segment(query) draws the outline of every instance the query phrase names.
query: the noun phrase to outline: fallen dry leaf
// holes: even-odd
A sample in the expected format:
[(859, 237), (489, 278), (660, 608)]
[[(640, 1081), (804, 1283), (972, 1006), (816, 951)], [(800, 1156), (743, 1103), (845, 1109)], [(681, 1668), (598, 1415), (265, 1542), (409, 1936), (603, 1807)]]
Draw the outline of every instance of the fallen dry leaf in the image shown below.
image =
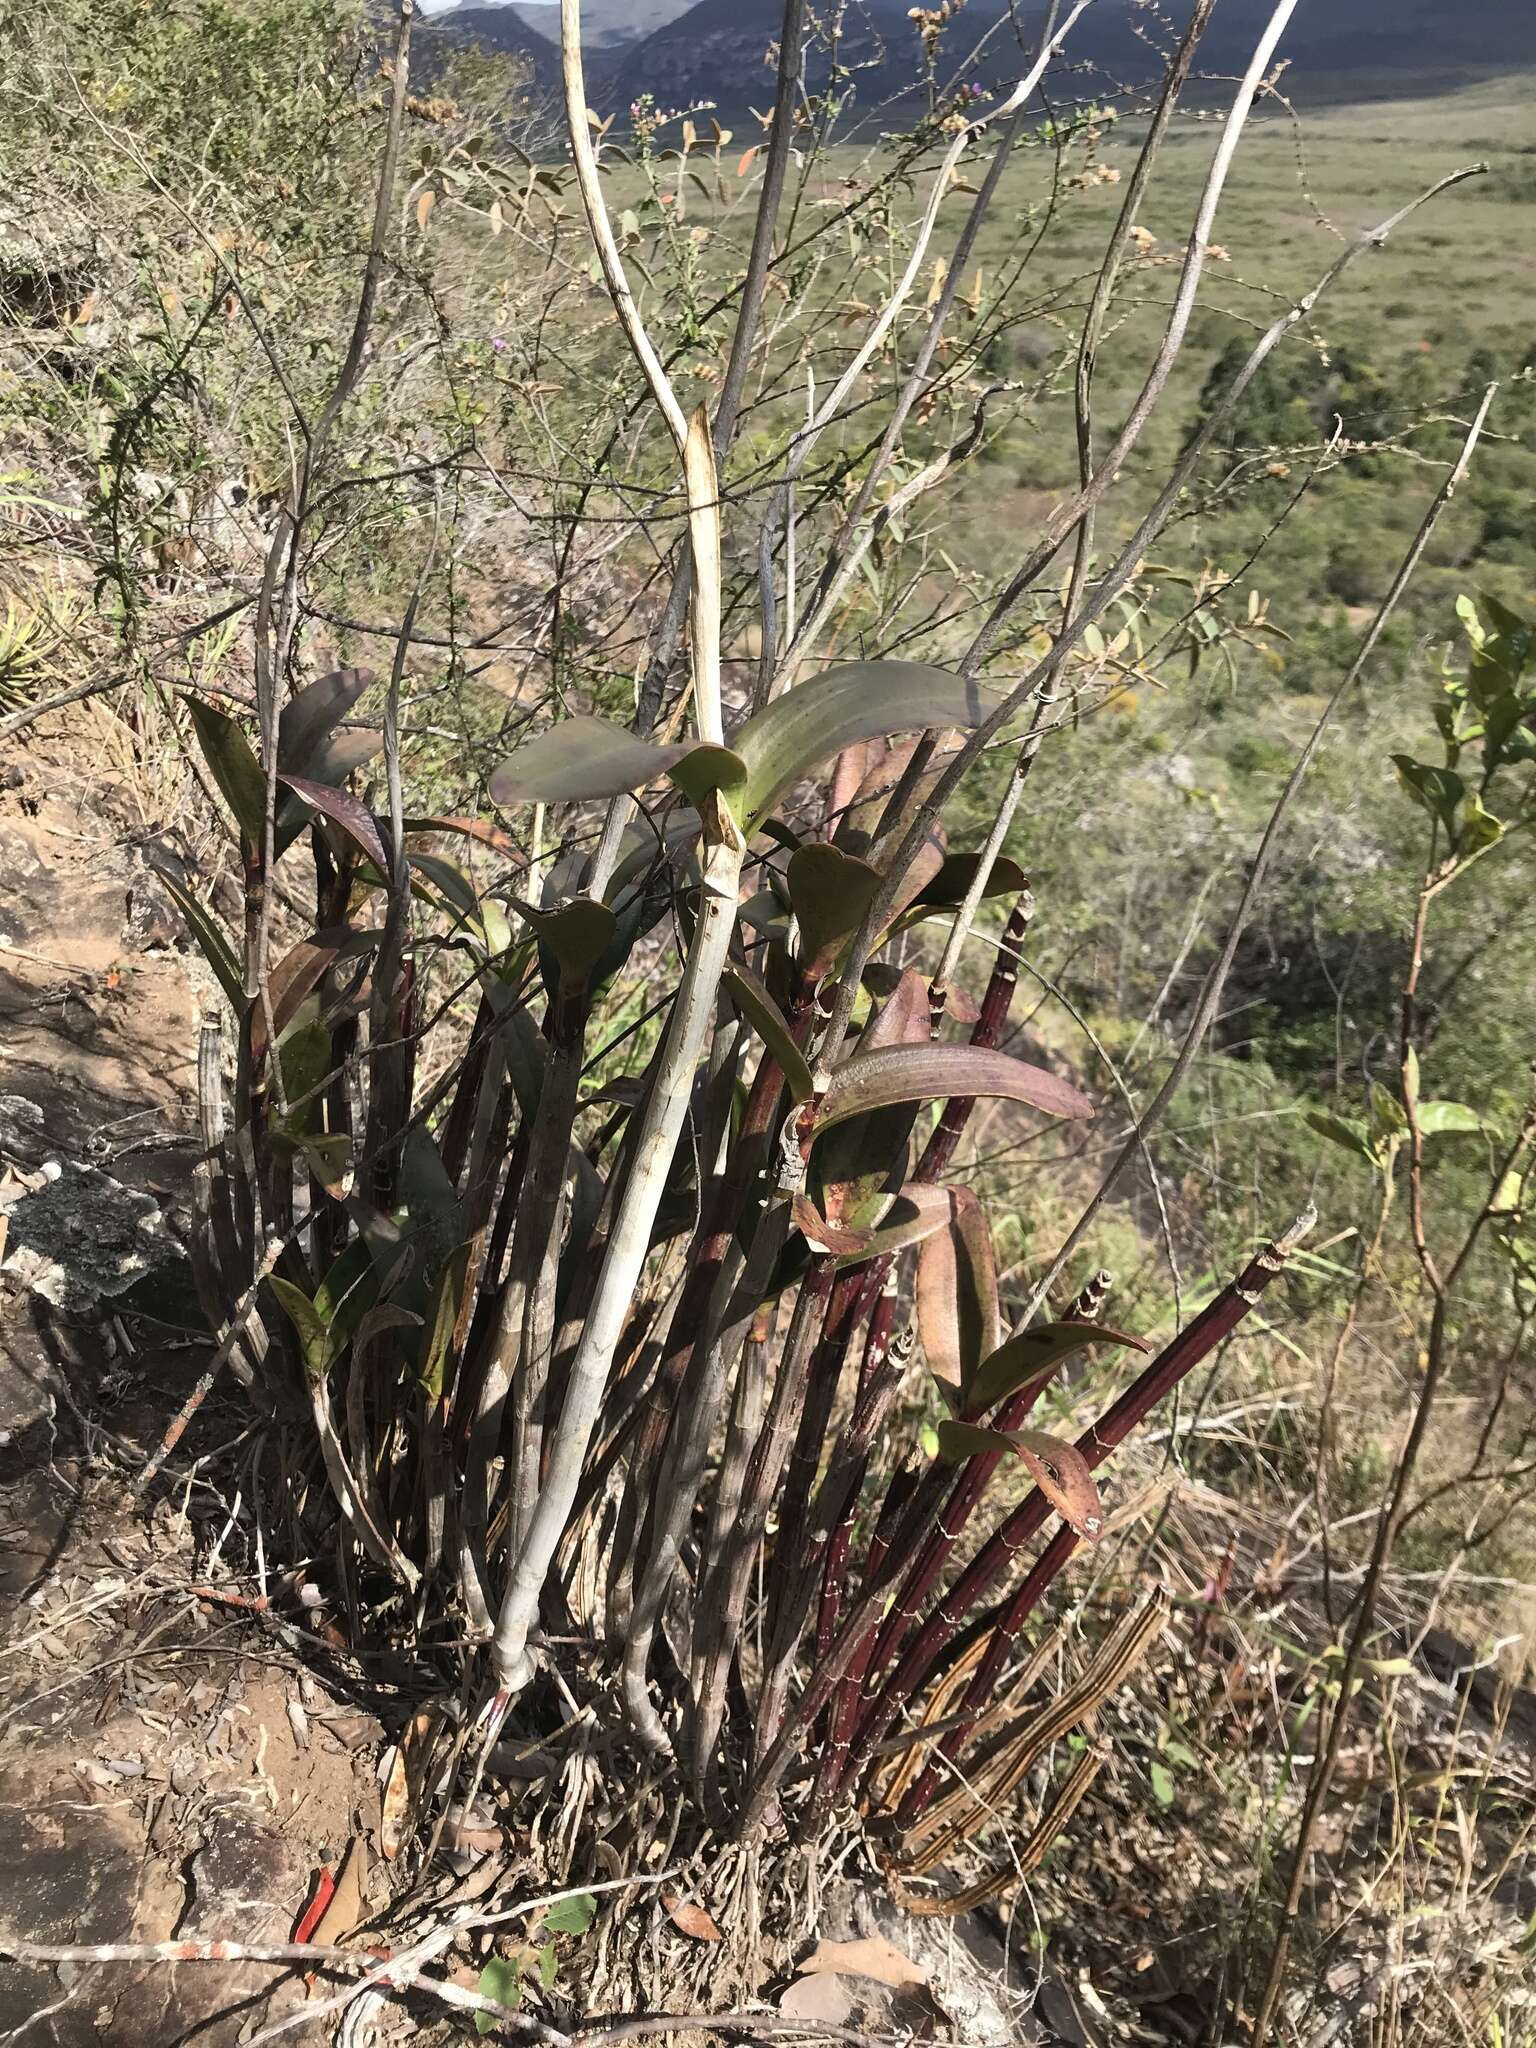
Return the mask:
[(336, 1946), (360, 1924), (365, 1915), (363, 1888), (366, 1852), (362, 1838), (355, 1838), (346, 1848), (331, 1897), (309, 1939), (322, 1946)]
[(681, 1902), (675, 1893), (663, 1893), (663, 1904), (673, 1924), (683, 1934), (693, 1939), (712, 1943), (721, 1941), (724, 1937), (710, 1914), (699, 1904)]
[(894, 1987), (927, 1982), (927, 1972), (881, 1935), (848, 1941), (821, 1941), (811, 1956), (798, 1966), (803, 1977), (825, 1972), (869, 1977)]
[(396, 1858), (410, 1829), (432, 1744), (443, 1717), (439, 1709), (428, 1709), (416, 1714), (393, 1752), (384, 1790), (380, 1831), (380, 1848), (387, 1861)]
[(778, 2002), (781, 2013), (793, 2017), (835, 2025), (847, 2020), (853, 2008), (852, 1995), (843, 1977), (829, 1973), (799, 1976), (780, 1996)]

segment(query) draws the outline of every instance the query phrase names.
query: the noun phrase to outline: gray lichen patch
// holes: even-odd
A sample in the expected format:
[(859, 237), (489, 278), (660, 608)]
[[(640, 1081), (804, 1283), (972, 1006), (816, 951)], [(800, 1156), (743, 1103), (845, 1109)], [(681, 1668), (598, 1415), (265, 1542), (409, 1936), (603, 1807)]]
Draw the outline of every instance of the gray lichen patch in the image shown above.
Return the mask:
[(101, 1299), (119, 1296), (150, 1272), (185, 1256), (167, 1228), (156, 1200), (92, 1167), (65, 1161), (50, 1163), (40, 1184), (0, 1202), (9, 1224), (3, 1273), (61, 1308), (82, 1311)]

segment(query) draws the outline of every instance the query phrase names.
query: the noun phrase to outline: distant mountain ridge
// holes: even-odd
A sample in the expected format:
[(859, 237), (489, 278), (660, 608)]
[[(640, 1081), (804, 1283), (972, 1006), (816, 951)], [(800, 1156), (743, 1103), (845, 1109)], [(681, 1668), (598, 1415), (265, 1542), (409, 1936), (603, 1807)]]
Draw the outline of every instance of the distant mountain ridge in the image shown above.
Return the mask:
[[(1536, 5), (1530, 0), (1391, 0), (1303, 0), (1280, 45), (1286, 86), (1312, 102), (1439, 91), (1536, 63)], [(711, 105), (723, 120), (740, 124), (771, 103), (775, 83), (772, 58), (782, 17), (781, 0), (704, 0), (675, 12), (675, 0), (599, 0), (587, 45), (588, 95), (599, 114), (621, 113), (645, 93), (665, 110)], [(907, 126), (923, 100), (920, 43), (909, 0), (850, 0), (839, 55), (854, 92), (854, 119), (878, 126)], [(1074, 96), (1147, 80), (1158, 68), (1157, 15), (1126, 0), (1097, 0), (1075, 24), (1058, 65), (1059, 84)], [(529, 60), (538, 88), (558, 89), (557, 7), (527, 5), (461, 5), (428, 21), (429, 35), (520, 52)], [(947, 29), (938, 72), (941, 85), (967, 80), (994, 91), (1016, 77), (1026, 61), (1005, 0), (970, 0)], [(1200, 48), (1196, 74), (1231, 74), (1244, 67), (1271, 8), (1271, 0), (1220, 0)], [(1016, 7), (1022, 41), (1031, 49), (1045, 10), (1036, 0)], [(808, 53), (807, 86), (813, 93), (827, 79), (828, 55), (813, 41)], [(626, 38), (621, 24), (670, 14), (649, 32)], [(550, 36), (530, 24), (547, 15)]]

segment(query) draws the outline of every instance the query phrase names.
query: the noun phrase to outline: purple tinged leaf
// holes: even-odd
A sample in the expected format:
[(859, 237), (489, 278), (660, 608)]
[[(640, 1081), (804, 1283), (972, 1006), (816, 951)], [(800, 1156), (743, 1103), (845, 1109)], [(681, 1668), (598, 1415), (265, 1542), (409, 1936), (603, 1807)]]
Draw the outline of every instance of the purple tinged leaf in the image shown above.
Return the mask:
[(1025, 1465), (1038, 1489), (1076, 1533), (1091, 1543), (1097, 1541), (1103, 1530), (1103, 1511), (1097, 1487), (1084, 1456), (1073, 1444), (1046, 1433), (1027, 1429), (1005, 1432), (979, 1428), (968, 1422), (949, 1420), (939, 1425), (939, 1455), (951, 1462), (963, 1462), (975, 1457), (1012, 1453)]
[[(903, 741), (879, 755), (870, 750), (869, 765), (851, 798), (842, 802), (835, 812), (833, 839), (843, 850), (863, 856), (873, 842), (888, 799), (909, 765), (919, 741)], [(948, 758), (942, 751), (934, 756), (929, 768), (919, 777), (914, 795), (927, 796)]]
[[(280, 1040), (299, 1009), (326, 971), (340, 958), (356, 956), (377, 946), (379, 933), (342, 925), (322, 931), (295, 945), (271, 971), (270, 990), (274, 1027)], [(260, 1005), (255, 1005), (251, 1015), (252, 1057), (259, 1062), (266, 1052), (265, 1020)]]
[(280, 712), (278, 732), (279, 769), (324, 781), (333, 781), (378, 750), (379, 741), (371, 734), (342, 735), (347, 742), (368, 743), (368, 750), (341, 766), (345, 753), (357, 748), (339, 748), (334, 761), (321, 762), (332, 734), (374, 680), (371, 671), (348, 667), (321, 677), (300, 690)]
[(994, 1097), (1018, 1101), (1055, 1117), (1081, 1119), (1093, 1116), (1093, 1105), (1076, 1087), (1045, 1070), (997, 1051), (953, 1043), (888, 1047), (854, 1054), (834, 1071), (816, 1122), (817, 1132), (866, 1112), (899, 1102), (976, 1097)]
[(999, 1322), (997, 1279), (989, 1226), (982, 1206), (971, 1188), (955, 1187), (946, 1190), (948, 1213), (944, 1228), (923, 1241), (917, 1261), (916, 1299), (919, 1336), (931, 1371), (945, 1385), (960, 1388), (977, 1361), (996, 1347)]
[(305, 801), (341, 827), (375, 865), (388, 886), (392, 868), (377, 821), (367, 807), (352, 794), (292, 773), (281, 773), (278, 779)]
[[(866, 988), (877, 998), (889, 997), (906, 976), (914, 976), (922, 988), (926, 1017), (928, 979), (916, 970), (899, 968), (887, 962), (872, 962), (866, 967), (863, 978)], [(958, 1025), (974, 1025), (980, 1016), (979, 1008), (972, 995), (952, 982), (945, 993), (944, 1017)], [(931, 1030), (925, 1026), (921, 1039), (915, 1032), (906, 1042), (919, 1042), (931, 1036)]]
[(865, 1053), (891, 1046), (929, 1044), (932, 1038), (931, 1015), (927, 979), (913, 968), (895, 971), (884, 1001), (866, 1026), (859, 1040), (858, 1052)]
[(878, 1219), (863, 1227), (841, 1220), (843, 1187), (826, 1189), (827, 1216), (806, 1195), (797, 1195), (792, 1202), (792, 1218), (813, 1250), (833, 1254), (846, 1265), (922, 1243), (949, 1223), (949, 1190), (930, 1183), (907, 1183), (896, 1195), (865, 1205)]
[(526, 854), (510, 835), (486, 821), (467, 816), (453, 815), (420, 815), (404, 819), (403, 823), (406, 836), (430, 833), (450, 833), (473, 838), (520, 865), (526, 865)]

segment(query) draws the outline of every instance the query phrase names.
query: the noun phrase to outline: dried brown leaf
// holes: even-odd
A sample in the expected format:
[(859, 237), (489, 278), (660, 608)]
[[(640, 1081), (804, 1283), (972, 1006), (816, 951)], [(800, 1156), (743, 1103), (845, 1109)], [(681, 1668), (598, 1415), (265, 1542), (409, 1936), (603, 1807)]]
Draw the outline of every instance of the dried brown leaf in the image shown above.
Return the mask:
[(865, 1976), (894, 1987), (928, 1982), (927, 1972), (882, 1935), (846, 1941), (822, 1940), (812, 1954), (799, 1966), (802, 1976), (824, 1973)]
[(846, 2021), (853, 2009), (852, 1994), (843, 1977), (831, 1973), (799, 1976), (781, 1993), (778, 2001), (781, 2014), (834, 2026)]
[(1103, 1529), (1103, 1514), (1097, 1488), (1084, 1458), (1074, 1445), (1043, 1432), (1023, 1430), (1007, 1434), (1040, 1490), (1076, 1532), (1091, 1542), (1096, 1542)]
[(680, 1901), (674, 1893), (663, 1893), (663, 1904), (674, 1926), (683, 1934), (693, 1939), (709, 1943), (720, 1942), (723, 1938), (721, 1931), (709, 1913), (699, 1904)]

